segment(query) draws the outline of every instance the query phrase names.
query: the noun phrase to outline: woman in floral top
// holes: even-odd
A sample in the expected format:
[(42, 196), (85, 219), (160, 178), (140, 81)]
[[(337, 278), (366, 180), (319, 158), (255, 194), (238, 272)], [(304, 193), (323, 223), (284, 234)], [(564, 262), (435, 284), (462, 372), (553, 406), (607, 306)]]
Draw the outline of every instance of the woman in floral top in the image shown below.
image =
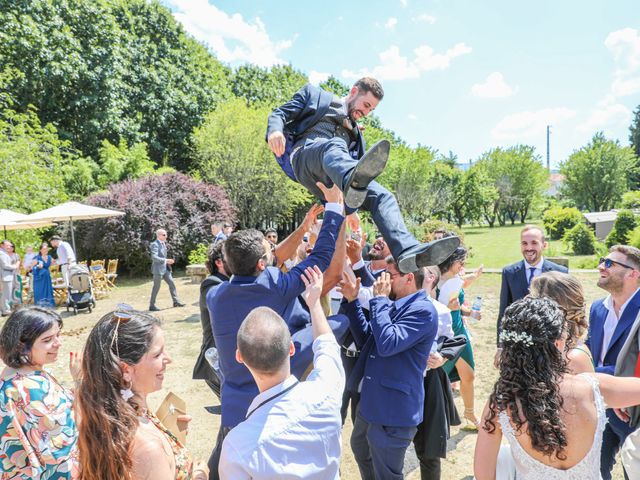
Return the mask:
[[(63, 322), (57, 313), (41, 307), (25, 307), (15, 312), (10, 316), (0, 332), (0, 357), (7, 366), (0, 375), (0, 480), (21, 480), (34, 479), (43, 480), (78, 479), (77, 431), (73, 413), (73, 393), (59, 383), (53, 376), (44, 370), (44, 365), (55, 362), (61, 345), (60, 330)], [(72, 354), (70, 364), (72, 374), (76, 379), (79, 363), (76, 354)]]
[(82, 480), (139, 480), (143, 479), (166, 480), (208, 480), (208, 470), (202, 461), (194, 465), (185, 447), (160, 422), (148, 409), (147, 395), (162, 388), (165, 370), (171, 359), (164, 348), (164, 334), (157, 319), (151, 315), (131, 310), (121, 304), (117, 311), (108, 314), (99, 320), (90, 333), (85, 347), (82, 365), (82, 380), (77, 393), (78, 406), (82, 420), (79, 426), (79, 445)]

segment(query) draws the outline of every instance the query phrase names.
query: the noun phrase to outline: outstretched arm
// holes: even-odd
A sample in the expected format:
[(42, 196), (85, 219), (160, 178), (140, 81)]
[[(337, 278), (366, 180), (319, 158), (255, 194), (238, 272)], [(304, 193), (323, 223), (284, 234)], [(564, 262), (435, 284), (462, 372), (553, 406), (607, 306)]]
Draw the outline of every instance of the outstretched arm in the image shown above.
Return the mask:
[[(482, 427), (478, 429), (478, 433), (474, 456), (474, 474), (476, 480), (495, 480), (496, 476), (497, 459), (499, 454), (502, 435), (499, 422), (494, 418), (495, 429), (491, 434)], [(484, 421), (489, 415), (488, 402), (485, 406), (482, 417), (481, 424), (484, 425)]]
[(268, 119), (268, 123), (266, 139), (272, 152), (279, 158), (284, 154), (286, 142), (283, 132), (286, 124), (296, 119), (304, 109), (308, 102), (310, 85), (306, 85), (298, 91), (290, 101), (279, 107), (273, 110)]
[(310, 230), (317, 220), (317, 216), (324, 211), (324, 206), (315, 203), (306, 214), (302, 222), (295, 231), (276, 246), (275, 250), (275, 254), (277, 261), (277, 266), (280, 267), (284, 262), (295, 254), (297, 248), (304, 236), (304, 234)]
[(322, 292), (323, 296), (327, 294), (341, 281), (345, 263), (346, 245), (345, 228), (346, 222), (343, 222), (340, 232), (339, 232), (333, 257), (329, 266), (325, 272)]

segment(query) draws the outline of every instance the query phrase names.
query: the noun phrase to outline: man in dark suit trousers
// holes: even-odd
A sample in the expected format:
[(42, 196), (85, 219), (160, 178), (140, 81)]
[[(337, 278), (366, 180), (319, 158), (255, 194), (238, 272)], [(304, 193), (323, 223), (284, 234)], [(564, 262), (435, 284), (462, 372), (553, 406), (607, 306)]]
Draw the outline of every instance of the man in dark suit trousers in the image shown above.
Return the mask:
[(149, 307), (149, 311), (157, 311), (161, 310), (156, 305), (156, 300), (162, 279), (168, 284), (174, 307), (182, 307), (185, 305), (179, 299), (177, 293), (175, 284), (172, 277), (171, 267), (174, 263), (174, 259), (167, 259), (167, 247), (166, 243), (167, 237), (167, 231), (159, 228), (156, 232), (156, 240), (150, 244), (150, 252), (152, 263), (153, 284)]
[[(586, 343), (592, 353), (596, 372), (614, 375), (619, 354), (627, 338), (640, 309), (640, 250), (630, 246), (617, 245), (610, 248), (609, 254), (600, 263), (598, 267), (600, 274), (597, 285), (609, 293), (608, 297), (596, 301), (591, 305), (588, 337)], [(604, 431), (601, 454), (601, 475), (604, 480), (610, 480), (615, 457), (628, 435), (633, 431), (632, 427), (618, 418), (611, 409), (607, 409), (607, 416), (609, 421)]]
[[(220, 450), (224, 437), (229, 430), (244, 420), (251, 402), (259, 392), (251, 373), (244, 365), (236, 361), (237, 337), (238, 329), (250, 311), (259, 306), (269, 307), (284, 319), (290, 330), (296, 351), (291, 360), (291, 373), (300, 377), (313, 360), (312, 345), (313, 341), (309, 311), (300, 303), (299, 296), (306, 288), (300, 276), (307, 267), (317, 266), (323, 272), (328, 268), (335, 250), (335, 246), (344, 218), (342, 193), (335, 185), (330, 189), (320, 184), (327, 202), (323, 222), (314, 248), (307, 258), (294, 267), (287, 273), (283, 273), (276, 267), (271, 245), (258, 230), (245, 230), (234, 233), (227, 238), (223, 250), (224, 257), (232, 276), (229, 282), (224, 283), (207, 293), (207, 304), (210, 314), (211, 324), (222, 373), (221, 404), (222, 413), (221, 426), (216, 445), (209, 460), (210, 479), (217, 479)], [(329, 321), (339, 342), (348, 328), (348, 321), (343, 316), (341, 321), (335, 317), (330, 317)]]
[(529, 288), (532, 278), (548, 271), (568, 272), (567, 268), (543, 258), (543, 251), (547, 246), (544, 232), (540, 227), (532, 225), (526, 225), (521, 232), (521, 251), (524, 259), (502, 269), (502, 282), (500, 295), (499, 314), (497, 325), (497, 333), (499, 337), (503, 314), (508, 306), (529, 294)]
[(343, 191), (348, 214), (361, 207), (370, 212), (375, 223), (385, 239), (402, 272), (415, 271), (418, 267), (438, 264), (446, 259), (460, 243), (456, 237), (421, 245), (407, 229), (395, 197), (374, 180), (384, 170), (391, 145), (385, 140), (378, 141), (365, 155), (365, 143), (364, 138), (356, 122), (371, 113), (382, 99), (384, 94), (382, 87), (376, 79), (365, 77), (356, 82), (346, 97), (340, 98), (331, 93), (311, 85), (306, 85), (296, 93), (291, 101), (275, 109), (269, 117), (266, 139), (279, 164), (291, 179), (300, 183), (318, 198), (323, 199), (322, 193), (316, 186), (317, 181), (327, 185), (336, 184)]
[(201, 322), (203, 333), (201, 349), (193, 370), (192, 379), (203, 379), (219, 399), (220, 397), (220, 379), (207, 360), (205, 355), (208, 349), (216, 347), (211, 327), (210, 317), (206, 302), (206, 297), (209, 290), (229, 280), (229, 275), (223, 258), (222, 251), (224, 240), (209, 244), (207, 255), (206, 267), (210, 275), (204, 279), (200, 285), (200, 291), (199, 302)]
[(353, 284), (343, 282), (342, 292), (348, 302), (342, 305), (349, 318), (350, 329), (361, 352), (356, 365), (348, 381), (348, 388), (356, 392), (361, 383), (361, 396), (351, 442), (351, 446), (363, 479), (402, 479), (405, 453), (423, 419), (424, 387), (424, 373), (431, 348), (438, 331), (438, 313), (422, 288), (424, 273), (422, 269), (406, 274), (401, 273), (393, 259), (389, 256), (387, 268), (375, 282), (373, 288), (374, 297), (370, 302), (370, 318), (368, 322), (357, 299), (360, 281)]

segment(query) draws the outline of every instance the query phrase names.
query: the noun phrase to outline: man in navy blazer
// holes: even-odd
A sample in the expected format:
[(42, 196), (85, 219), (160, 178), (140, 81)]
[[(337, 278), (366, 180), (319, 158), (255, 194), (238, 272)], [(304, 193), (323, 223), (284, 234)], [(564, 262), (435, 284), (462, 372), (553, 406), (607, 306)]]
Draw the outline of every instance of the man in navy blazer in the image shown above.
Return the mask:
[(556, 271), (568, 273), (567, 268), (545, 259), (542, 251), (549, 245), (546, 241), (544, 232), (540, 227), (533, 225), (527, 225), (522, 230), (520, 243), (523, 260), (504, 267), (502, 271), (502, 282), (500, 294), (499, 314), (497, 325), (497, 334), (499, 338), (502, 319), (504, 312), (509, 305), (529, 294), (529, 288), (532, 278), (548, 271)]
[[(640, 250), (630, 246), (617, 245), (610, 248), (609, 253), (598, 266), (600, 276), (596, 285), (610, 293), (607, 297), (596, 301), (591, 305), (588, 337), (585, 343), (589, 347), (594, 360), (596, 372), (614, 375), (618, 356), (640, 311)], [(627, 437), (634, 429), (617, 417), (612, 410), (608, 408), (607, 415), (609, 421), (604, 431), (601, 454), (601, 475), (604, 480), (611, 479), (611, 471), (615, 462), (615, 457)]]
[(340, 98), (318, 87), (306, 84), (290, 101), (274, 110), (269, 117), (266, 139), (280, 166), (291, 179), (298, 182), (319, 198), (323, 199), (322, 193), (316, 186), (317, 181), (327, 185), (336, 184), (344, 192), (347, 214), (361, 207), (370, 212), (375, 223), (385, 239), (402, 272), (416, 271), (417, 267), (440, 264), (459, 246), (459, 238), (453, 237), (421, 245), (408, 230), (404, 222), (396, 199), (390, 192), (373, 180), (384, 170), (391, 145), (387, 140), (380, 140), (366, 154), (364, 138), (356, 122), (371, 113), (385, 94), (379, 81), (366, 76), (355, 83), (346, 97)]
[(342, 306), (349, 317), (350, 329), (361, 352), (356, 365), (348, 381), (348, 388), (355, 392), (361, 383), (361, 397), (351, 442), (351, 446), (363, 479), (401, 479), (406, 451), (423, 419), (424, 387), (424, 373), (432, 344), (437, 334), (438, 316), (435, 307), (421, 287), (424, 279), (423, 268), (408, 274), (401, 273), (393, 259), (389, 257), (387, 268), (375, 282), (373, 288), (374, 298), (370, 300), (368, 322), (357, 299), (359, 281), (351, 285), (343, 281), (342, 292), (348, 302)]
[[(299, 378), (313, 360), (312, 344), (313, 340), (309, 312), (298, 298), (305, 289), (301, 276), (307, 267), (317, 266), (323, 273), (328, 267), (334, 254), (336, 241), (344, 219), (342, 193), (336, 186), (329, 188), (320, 186), (327, 200), (323, 222), (314, 248), (308, 257), (287, 273), (283, 273), (276, 267), (271, 245), (259, 230), (244, 230), (231, 234), (224, 243), (223, 251), (226, 264), (233, 275), (230, 280), (209, 291), (206, 299), (216, 346), (219, 354), (219, 363), (222, 375), (221, 396), (222, 420), (216, 446), (209, 459), (210, 479), (218, 479), (218, 462), (223, 439), (230, 429), (244, 420), (251, 402), (259, 392), (253, 377), (246, 367), (236, 361), (237, 334), (241, 324), (250, 311), (259, 306), (269, 307), (284, 319), (289, 328), (296, 350), (291, 360), (291, 372)], [(336, 317), (330, 317), (329, 321), (339, 342), (348, 329), (348, 320), (342, 316), (343, 322)]]

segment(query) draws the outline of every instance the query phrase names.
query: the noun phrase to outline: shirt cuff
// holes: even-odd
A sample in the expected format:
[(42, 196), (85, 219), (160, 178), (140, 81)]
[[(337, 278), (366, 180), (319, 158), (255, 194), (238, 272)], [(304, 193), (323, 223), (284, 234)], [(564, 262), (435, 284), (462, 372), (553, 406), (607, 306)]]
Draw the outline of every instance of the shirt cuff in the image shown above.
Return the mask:
[(330, 211), (338, 214), (342, 216), (343, 214), (343, 206), (340, 204), (331, 202), (327, 202), (324, 207), (325, 212), (326, 212)]
[(351, 266), (354, 271), (363, 268), (365, 265), (363, 258), (362, 260), (361, 258), (358, 262)]

